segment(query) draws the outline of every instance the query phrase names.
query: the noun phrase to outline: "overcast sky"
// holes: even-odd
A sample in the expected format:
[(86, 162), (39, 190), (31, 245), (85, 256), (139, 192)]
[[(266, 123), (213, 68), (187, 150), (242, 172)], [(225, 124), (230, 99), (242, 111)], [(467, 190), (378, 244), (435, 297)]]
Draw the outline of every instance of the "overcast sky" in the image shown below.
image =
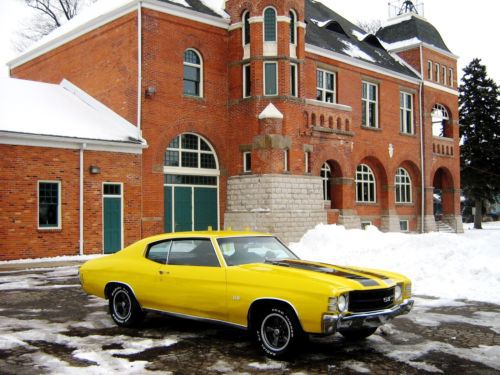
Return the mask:
[[(488, 74), (500, 84), (500, 49), (498, 45), (500, 0), (424, 0), (424, 6), (425, 16), (438, 30), (451, 51), (460, 57), (459, 64), (459, 71), (475, 57), (481, 58), (488, 69)], [(7, 76), (7, 69), (3, 64), (17, 54), (12, 46), (15, 31), (21, 27), (22, 22), (29, 20), (29, 13), (23, 4), (23, 0), (0, 0), (0, 76)], [(333, 9), (354, 23), (358, 20), (386, 20), (388, 16), (388, 0), (323, 0)], [(210, 0), (217, 4), (222, 0)], [(114, 1), (112, 0), (99, 0), (103, 1)]]

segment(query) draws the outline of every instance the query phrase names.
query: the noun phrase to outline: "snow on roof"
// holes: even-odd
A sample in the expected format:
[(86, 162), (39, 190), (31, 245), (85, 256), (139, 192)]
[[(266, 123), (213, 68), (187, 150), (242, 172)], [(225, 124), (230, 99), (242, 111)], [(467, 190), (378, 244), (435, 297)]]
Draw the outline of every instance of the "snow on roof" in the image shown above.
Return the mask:
[(58, 39), (64, 37), (67, 33), (76, 32), (80, 29), (84, 29), (85, 25), (94, 22), (101, 17), (104, 19), (107, 15), (120, 9), (126, 9), (136, 3), (136, 0), (101, 0), (82, 10), (74, 17), (70, 20), (66, 22), (38, 41), (33, 44), (20, 55), (25, 55), (52, 42), (54, 42)]
[(324, 21), (320, 21), (316, 19), (311, 18), (310, 21), (314, 23), (319, 27), (323, 27), (325, 26), (333, 20), (331, 19), (329, 19)]
[(222, 2), (218, 0), (200, 0), (202, 4), (209, 8), (214, 12), (220, 16), (226, 19), (230, 19), (230, 17), (225, 11), (222, 7), (224, 6), (225, 2), (225, 1)]
[(364, 52), (358, 47), (349, 42), (343, 40), (339, 41), (342, 43), (347, 47), (343, 49), (343, 52), (352, 57), (361, 59), (372, 62), (376, 62), (376, 60), (372, 57), (366, 53)]
[(402, 41), (400, 41), (392, 43), (387, 43), (379, 39), (384, 48), (390, 51), (415, 45), (422, 43), (422, 42), (419, 38), (415, 37), (413, 37), (413, 38)]
[(58, 85), (11, 78), (0, 78), (0, 131), (36, 135), (62, 137), (76, 139), (106, 141), (137, 144), (139, 148), (146, 146), (146, 141), (140, 137), (138, 128), (69, 82), (65, 80)]

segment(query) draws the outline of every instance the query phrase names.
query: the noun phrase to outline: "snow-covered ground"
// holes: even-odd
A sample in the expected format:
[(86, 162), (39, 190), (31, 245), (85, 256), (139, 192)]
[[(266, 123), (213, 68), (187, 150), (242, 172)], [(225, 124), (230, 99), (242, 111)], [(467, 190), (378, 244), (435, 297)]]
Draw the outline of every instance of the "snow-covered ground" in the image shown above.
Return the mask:
[(319, 225), (305, 234), (300, 242), (291, 244), (291, 249), (303, 259), (323, 261), (327, 263), (383, 269), (401, 273), (412, 279), (414, 294), (438, 297), (443, 300), (465, 299), (500, 304), (500, 222), (483, 223), (483, 230), (475, 230), (467, 223), (464, 234), (431, 233), (423, 234), (383, 233), (373, 226), (363, 230), (346, 230), (343, 226), (329, 225)]

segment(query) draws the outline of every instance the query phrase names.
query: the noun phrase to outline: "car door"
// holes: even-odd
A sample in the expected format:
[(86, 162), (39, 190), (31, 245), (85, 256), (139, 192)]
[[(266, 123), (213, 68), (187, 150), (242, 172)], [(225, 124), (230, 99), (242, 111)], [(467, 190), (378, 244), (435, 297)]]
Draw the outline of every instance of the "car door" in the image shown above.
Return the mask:
[(159, 276), (159, 298), (162, 304), (162, 310), (188, 315), (220, 320), (226, 320), (227, 316), (226, 295), (226, 270), (221, 264), (210, 238), (184, 238), (182, 239), (173, 239), (165, 265), (161, 265), (158, 270)]

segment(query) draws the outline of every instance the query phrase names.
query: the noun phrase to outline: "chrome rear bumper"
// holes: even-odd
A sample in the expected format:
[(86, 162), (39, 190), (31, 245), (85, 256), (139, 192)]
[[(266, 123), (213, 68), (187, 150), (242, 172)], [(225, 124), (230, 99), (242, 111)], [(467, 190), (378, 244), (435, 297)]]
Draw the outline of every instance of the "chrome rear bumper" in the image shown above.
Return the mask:
[(332, 334), (340, 330), (347, 329), (357, 329), (369, 327), (377, 327), (383, 324), (397, 316), (407, 314), (412, 309), (414, 302), (412, 299), (405, 300), (400, 304), (388, 309), (377, 311), (362, 313), (358, 313), (347, 315), (335, 315), (325, 314), (323, 317), (323, 334)]

